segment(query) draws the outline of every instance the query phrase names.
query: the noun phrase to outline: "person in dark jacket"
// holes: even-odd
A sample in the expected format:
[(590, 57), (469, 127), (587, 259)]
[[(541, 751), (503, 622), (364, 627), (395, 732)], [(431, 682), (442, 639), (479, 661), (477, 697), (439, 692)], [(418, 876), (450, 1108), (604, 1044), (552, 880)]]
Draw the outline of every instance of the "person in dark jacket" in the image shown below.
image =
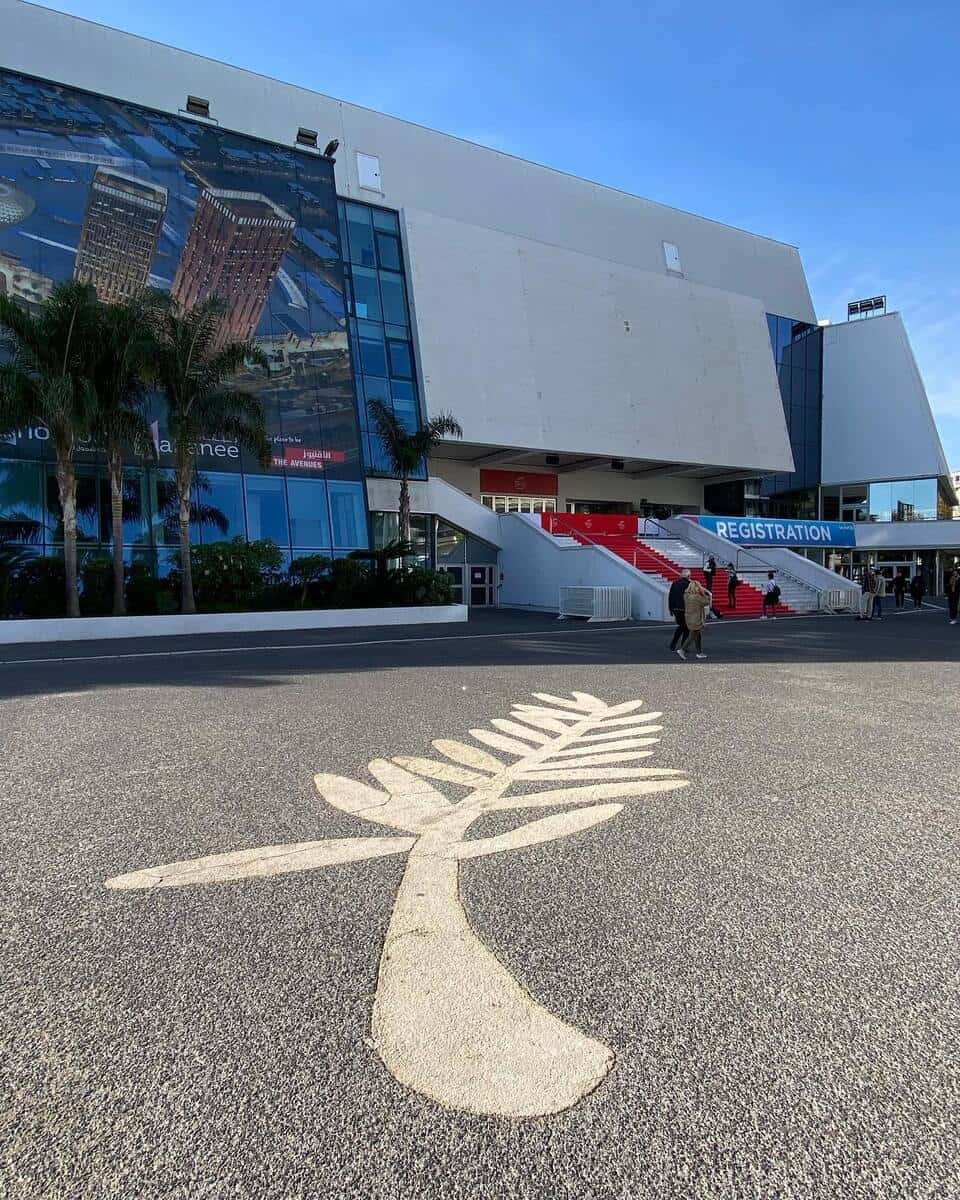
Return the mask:
[(668, 597), (668, 606), (677, 626), (670, 644), (670, 650), (679, 654), (682, 659), (686, 657), (680, 645), (688, 637), (689, 631), (685, 617), (685, 604), (684, 595), (690, 584), (691, 574), (689, 569), (683, 569), (680, 577), (671, 584)]
[(960, 568), (955, 567), (948, 575), (945, 581), (945, 591), (948, 604), (949, 620), (950, 625), (956, 625), (958, 621), (958, 611), (960, 611)]
[(913, 601), (915, 610), (921, 608), (923, 598), (926, 589), (922, 574), (918, 572), (911, 581), (910, 586), (910, 591)]
[(728, 578), (727, 588), (728, 594), (728, 604), (731, 610), (736, 610), (736, 592), (740, 582), (736, 570), (735, 564), (731, 562), (727, 566)]
[(904, 607), (904, 597), (907, 586), (907, 578), (902, 568), (898, 570), (892, 584), (892, 588), (895, 599), (895, 607), (899, 609)]

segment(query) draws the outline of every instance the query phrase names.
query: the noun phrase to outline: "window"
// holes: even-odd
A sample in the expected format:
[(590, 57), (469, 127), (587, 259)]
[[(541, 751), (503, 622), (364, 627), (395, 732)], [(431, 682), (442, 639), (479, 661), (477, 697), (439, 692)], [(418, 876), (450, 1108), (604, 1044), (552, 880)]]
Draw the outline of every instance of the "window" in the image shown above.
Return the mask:
[(0, 466), (0, 527), (8, 541), (42, 543), (43, 539), (46, 515), (42, 501), (42, 468), (35, 463), (3, 462)]
[(380, 277), (380, 282), (383, 306), (384, 320), (389, 323), (403, 325), (408, 323), (407, 310), (403, 277), (381, 270)]
[(392, 340), (388, 340), (388, 345), (390, 364), (390, 375), (406, 378), (413, 378), (413, 369), (410, 343)]
[(291, 541), (294, 548), (330, 548), (331, 538), (327, 500), (327, 483), (323, 480), (288, 478), (287, 483), (290, 523)]
[[(76, 523), (78, 543), (95, 543), (99, 542), (100, 528), (97, 478), (97, 472), (89, 468), (79, 468), (77, 472)], [(50, 517), (48, 541), (62, 544), (64, 535), (58, 485), (55, 472), (48, 469), (47, 478), (47, 509)]]
[(246, 503), (247, 535), (250, 541), (270, 538), (284, 548), (289, 544), (284, 478), (275, 476), (248, 476), (244, 479)]
[(378, 192), (382, 192), (380, 162), (378, 156), (365, 153), (357, 152), (356, 157), (358, 180), (360, 187)]
[(376, 236), (376, 243), (381, 268), (399, 272), (401, 268), (400, 248), (398, 238), (378, 232)]
[(665, 263), (667, 270), (678, 274), (682, 274), (682, 270), (679, 251), (678, 247), (674, 244), (665, 240), (662, 244)]
[(377, 272), (373, 269), (357, 266), (353, 266), (352, 274), (355, 313), (358, 318), (376, 321), (380, 321), (382, 317)]
[(245, 534), (244, 508), (241, 478), (236, 474), (214, 473), (199, 473), (196, 479), (193, 502), (194, 522), (202, 542), (208, 543), (231, 539)]
[(334, 547), (338, 549), (366, 548), (368, 542), (366, 524), (366, 510), (362, 484), (330, 480), (328, 484), (328, 492)]

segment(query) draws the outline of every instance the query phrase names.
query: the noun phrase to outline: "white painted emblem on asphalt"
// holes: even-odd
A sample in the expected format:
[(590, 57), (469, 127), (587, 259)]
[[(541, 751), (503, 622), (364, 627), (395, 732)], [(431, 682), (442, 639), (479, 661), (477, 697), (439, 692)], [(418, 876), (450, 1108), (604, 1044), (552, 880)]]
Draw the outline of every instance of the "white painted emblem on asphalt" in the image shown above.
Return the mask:
[[(384, 1064), (399, 1082), (443, 1105), (472, 1113), (511, 1117), (545, 1116), (567, 1110), (592, 1091), (613, 1067), (614, 1055), (604, 1043), (570, 1026), (537, 1002), (480, 940), (471, 927), (459, 895), (459, 862), (556, 840), (607, 821), (622, 810), (623, 804), (597, 802), (632, 799), (687, 786), (682, 771), (633, 765), (653, 755), (660, 712), (642, 712), (642, 700), (611, 705), (591, 695), (574, 691), (570, 698), (534, 693), (535, 704), (515, 704), (508, 719), (493, 719), (491, 729), (470, 729), (476, 745), (441, 738), (432, 742), (439, 758), (403, 757), (373, 760), (368, 768), (379, 787), (328, 773), (314, 777), (319, 794), (332, 806), (400, 832), (404, 836), (334, 839), (264, 847), (153, 867), (108, 879), (108, 889), (147, 889), (263, 877), (399, 854), (408, 858), (383, 946), (372, 1020), (373, 1043)], [(495, 836), (464, 840), (469, 827), (484, 814), (547, 807), (567, 808)], [(437, 784), (467, 792), (452, 801)]]

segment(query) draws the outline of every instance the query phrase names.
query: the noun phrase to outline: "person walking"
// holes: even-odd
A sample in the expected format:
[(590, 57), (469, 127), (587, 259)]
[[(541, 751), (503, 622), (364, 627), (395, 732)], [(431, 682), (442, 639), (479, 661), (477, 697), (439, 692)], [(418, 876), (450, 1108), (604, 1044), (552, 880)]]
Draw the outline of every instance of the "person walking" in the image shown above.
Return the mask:
[(895, 609), (902, 609), (904, 605), (904, 598), (907, 585), (907, 578), (902, 568), (899, 568), (892, 584), (892, 588), (895, 600)]
[(776, 610), (780, 600), (781, 592), (775, 578), (775, 572), (771, 570), (768, 574), (763, 597), (762, 608), (762, 619), (768, 619), (768, 609), (772, 609), (772, 615), (771, 619), (776, 619)]
[(740, 582), (736, 570), (734, 562), (730, 562), (727, 567), (728, 577), (727, 581), (728, 603), (729, 608), (734, 611), (736, 610), (736, 592)]
[(948, 604), (949, 618), (950, 625), (956, 625), (958, 621), (958, 610), (960, 610), (960, 568), (954, 567), (945, 581), (945, 591)]
[(917, 571), (910, 583), (910, 591), (913, 601), (915, 610), (922, 608), (922, 603), (925, 592), (925, 583), (921, 572)]
[(697, 659), (704, 659), (708, 657), (703, 653), (702, 634), (707, 612), (712, 605), (712, 593), (692, 579), (684, 593), (685, 621), (688, 631), (678, 652), (684, 659), (687, 645), (692, 641), (694, 645)]
[(668, 606), (677, 626), (670, 644), (670, 650), (677, 653), (681, 659), (685, 659), (686, 655), (682, 644), (685, 640), (689, 632), (685, 618), (685, 608), (684, 597), (686, 591), (692, 583), (690, 570), (684, 567), (679, 578), (672, 583), (668, 595)]
[(861, 581), (861, 601), (860, 614), (857, 619), (869, 621), (873, 617), (876, 588), (876, 576), (869, 564), (863, 570)]
[(874, 574), (875, 586), (872, 613), (872, 616), (879, 620), (882, 620), (882, 599), (886, 594), (886, 578), (883, 572), (878, 570)]

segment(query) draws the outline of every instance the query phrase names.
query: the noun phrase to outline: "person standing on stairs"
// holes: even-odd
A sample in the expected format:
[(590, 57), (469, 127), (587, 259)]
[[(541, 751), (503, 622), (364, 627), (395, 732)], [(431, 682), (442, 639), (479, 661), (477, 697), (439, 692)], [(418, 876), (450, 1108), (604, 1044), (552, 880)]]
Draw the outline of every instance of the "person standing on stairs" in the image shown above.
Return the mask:
[(739, 581), (734, 562), (730, 562), (727, 567), (728, 577), (727, 587), (728, 595), (728, 605), (731, 610), (736, 611), (736, 593)]
[(670, 644), (670, 650), (677, 653), (682, 659), (686, 658), (682, 645), (689, 633), (685, 618), (684, 594), (692, 582), (690, 570), (685, 568), (679, 577), (671, 585), (668, 596), (668, 606), (677, 626)]
[[(717, 564), (714, 556), (710, 555), (704, 568), (705, 587), (712, 597), (714, 589), (714, 584), (717, 571)], [(722, 619), (722, 614), (711, 604), (707, 613), (717, 619)]]
[(697, 659), (705, 659), (702, 643), (702, 633), (707, 613), (712, 605), (712, 594), (692, 578), (684, 594), (685, 620), (688, 630), (687, 634), (678, 652), (682, 658), (686, 657), (685, 651), (688, 644), (693, 640)]
[(776, 610), (780, 600), (781, 592), (779, 585), (776, 583), (775, 572), (771, 570), (768, 574), (767, 580), (763, 597), (763, 604), (762, 619), (768, 619), (768, 608), (772, 610), (772, 614), (771, 619), (776, 619)]

